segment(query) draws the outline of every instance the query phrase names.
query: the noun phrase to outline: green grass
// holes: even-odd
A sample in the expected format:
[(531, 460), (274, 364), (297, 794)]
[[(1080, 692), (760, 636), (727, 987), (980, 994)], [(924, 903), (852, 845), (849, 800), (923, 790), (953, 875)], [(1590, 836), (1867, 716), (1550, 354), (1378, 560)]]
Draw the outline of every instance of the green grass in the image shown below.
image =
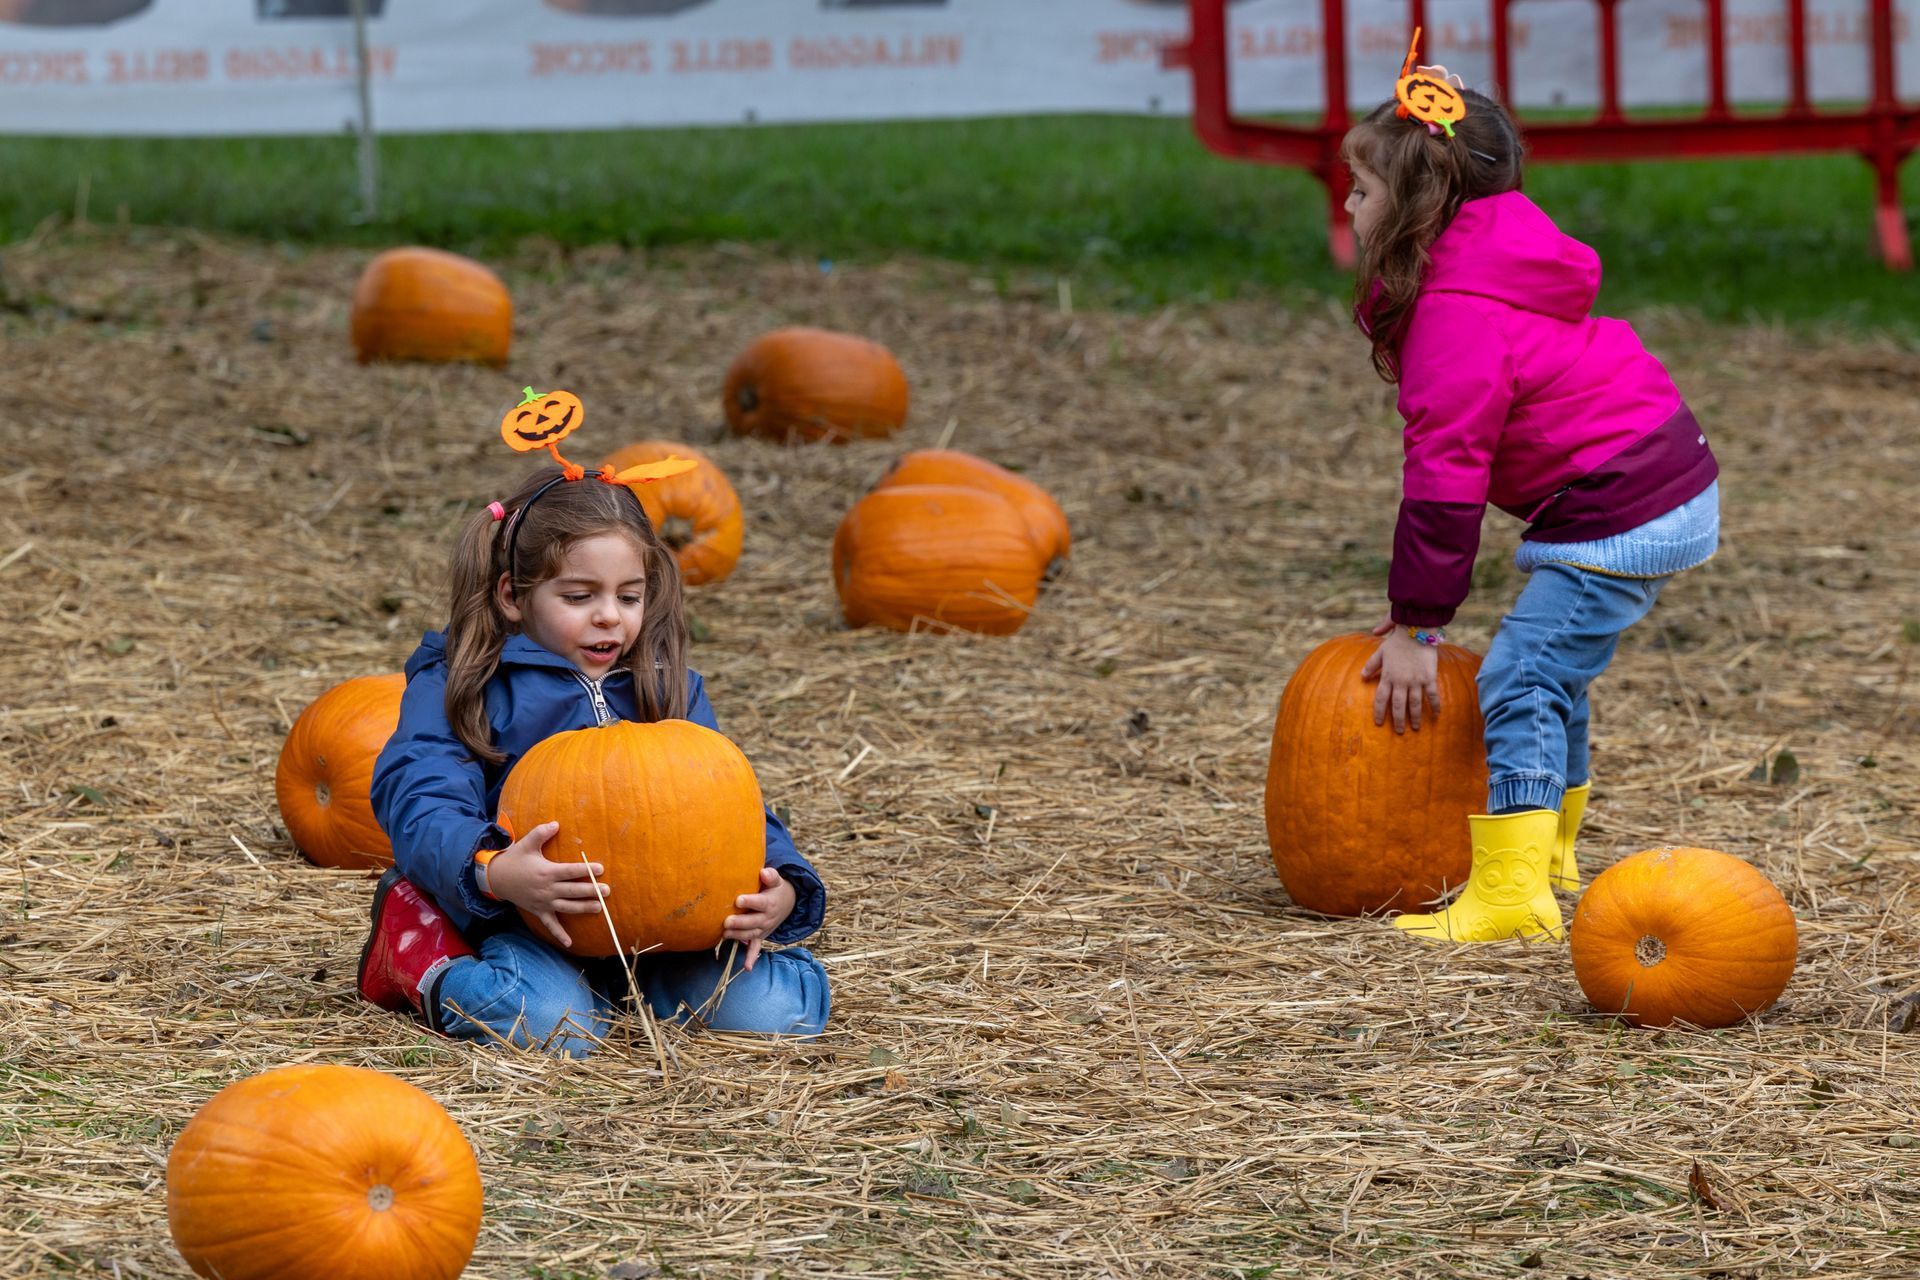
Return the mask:
[[(1070, 275), (1078, 296), (1129, 306), (1257, 291), (1342, 297), (1349, 285), (1324, 254), (1322, 190), (1300, 171), (1230, 162), (1205, 153), (1182, 120), (1115, 117), (1039, 117), (1002, 120), (553, 134), (398, 136), (381, 141), (383, 208), (377, 222), (358, 224), (353, 142), (347, 138), (187, 140), (0, 139), (0, 163), (15, 178), (0, 191), (0, 240), (18, 239), (48, 217), (72, 217), (82, 193), (91, 221), (194, 226), (271, 240), (372, 245), (417, 241), (483, 254), (537, 233), (565, 244), (657, 245), (740, 240), (838, 260), (870, 260), (903, 251), (972, 263), (993, 275)], [(1871, 175), (1858, 157), (1828, 156), (1740, 161), (1537, 167), (1528, 189), (1568, 230), (1595, 245), (1607, 266), (1603, 309), (1677, 303), (1716, 320), (1770, 319), (1798, 326), (1919, 330), (1913, 279), (1885, 272), (1873, 253)], [(1920, 213), (1920, 163), (1905, 171), (1908, 214)]]

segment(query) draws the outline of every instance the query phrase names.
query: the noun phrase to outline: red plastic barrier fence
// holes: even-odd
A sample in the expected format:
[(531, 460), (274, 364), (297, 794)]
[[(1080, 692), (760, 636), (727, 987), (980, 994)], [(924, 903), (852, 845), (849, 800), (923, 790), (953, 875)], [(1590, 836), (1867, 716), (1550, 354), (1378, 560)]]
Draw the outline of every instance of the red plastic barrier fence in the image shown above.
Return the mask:
[[(1807, 0), (1787, 0), (1788, 96), (1784, 108), (1766, 113), (1733, 112), (1728, 104), (1726, 0), (1704, 0), (1708, 100), (1698, 116), (1640, 118), (1624, 114), (1620, 107), (1618, 0), (1596, 0), (1599, 50), (1599, 109), (1588, 121), (1529, 121), (1516, 111), (1534, 160), (1609, 161), (1835, 151), (1857, 151), (1876, 174), (1876, 232), (1882, 258), (1893, 270), (1911, 270), (1914, 256), (1899, 198), (1899, 166), (1920, 144), (1920, 106), (1903, 103), (1896, 89), (1894, 0), (1868, 0), (1871, 87), (1866, 104), (1838, 109), (1816, 108), (1809, 98)], [(1338, 158), (1339, 142), (1349, 126), (1346, 17), (1343, 0), (1323, 0), (1324, 109), (1321, 120), (1303, 127), (1235, 117), (1229, 99), (1228, 0), (1188, 0), (1192, 24), (1190, 39), (1163, 50), (1164, 65), (1189, 69), (1193, 78), (1195, 132), (1208, 148), (1226, 157), (1306, 168), (1328, 189), (1329, 246), (1337, 264), (1350, 268), (1354, 259), (1353, 236), (1343, 207), (1349, 178)], [(1490, 0), (1492, 75), (1495, 87), (1511, 85), (1510, 11), (1517, 0)], [(1426, 25), (1425, 0), (1409, 0), (1408, 30)], [(1380, 73), (1384, 99), (1397, 65)]]

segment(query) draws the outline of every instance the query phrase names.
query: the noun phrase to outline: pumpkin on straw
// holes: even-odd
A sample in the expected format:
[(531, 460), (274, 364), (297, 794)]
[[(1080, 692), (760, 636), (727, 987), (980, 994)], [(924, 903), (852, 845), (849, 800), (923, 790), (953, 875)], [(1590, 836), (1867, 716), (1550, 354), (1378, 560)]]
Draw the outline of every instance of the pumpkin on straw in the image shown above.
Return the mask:
[(904, 485), (951, 485), (979, 488), (999, 494), (1013, 504), (1027, 526), (1046, 578), (1054, 577), (1071, 550), (1071, 532), (1063, 511), (1050, 493), (1034, 481), (983, 458), (959, 450), (927, 449), (906, 453), (875, 483), (875, 489)]
[(896, 359), (884, 346), (857, 336), (807, 327), (788, 327), (761, 336), (740, 353), (726, 373), (723, 391), (723, 411), (735, 435), (757, 435), (780, 441), (846, 443), (852, 439), (886, 437), (898, 431), (907, 418), (909, 398), (908, 383)]
[(1709, 1028), (1727, 1026), (1770, 1006), (1784, 990), (1796, 964), (1797, 928), (1793, 912), (1779, 890), (1752, 865), (1720, 851), (1686, 847), (1647, 850), (1627, 857), (1595, 877), (1578, 903), (1571, 926), (1571, 956), (1577, 981), (1597, 1011), (1618, 1014), (1636, 1026), (1664, 1027), (1678, 1020)]
[(877, 625), (905, 632), (920, 626), (1007, 635), (1023, 627), (1038, 596), (1041, 567), (1023, 516), (1003, 497), (984, 489), (953, 486), (901, 485), (873, 490), (853, 505), (837, 527), (832, 546), (833, 582), (849, 627)]
[(498, 366), (506, 362), (511, 340), (512, 302), (505, 285), (493, 271), (474, 260), (436, 249), (408, 246), (378, 254), (362, 272), (353, 295), (350, 322), (351, 339), (360, 364), (381, 361), (474, 362)]
[(273, 1069), (226, 1086), (203, 1106), (175, 1140), (166, 1165), (167, 1220), (174, 1243), (195, 1274), (224, 1280), (450, 1280), (460, 1274), (472, 1254), (482, 1215), (482, 1188), (475, 1154), (457, 1124), (435, 1100), (414, 1086), (384, 1073), (351, 1066), (304, 1064)]
[(301, 712), (283, 745), (275, 772), (275, 792), (281, 817), (298, 852), (319, 866), (336, 868), (382, 868), (394, 864), (390, 841), (373, 814), (370, 793), (373, 769), (378, 755), (397, 728), (406, 680), (401, 673), (357, 677), (330, 688)]

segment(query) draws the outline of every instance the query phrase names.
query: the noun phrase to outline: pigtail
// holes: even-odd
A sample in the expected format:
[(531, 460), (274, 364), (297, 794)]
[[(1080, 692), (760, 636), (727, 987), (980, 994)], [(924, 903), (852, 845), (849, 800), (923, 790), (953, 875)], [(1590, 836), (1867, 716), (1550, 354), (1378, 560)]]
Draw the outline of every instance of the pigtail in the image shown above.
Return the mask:
[(445, 699), (446, 717), (455, 734), (478, 760), (499, 764), (506, 756), (494, 747), (485, 702), (485, 687), (497, 668), (507, 633), (505, 619), (498, 613), (494, 600), (499, 523), (487, 509), (471, 516), (459, 535), (452, 561), (449, 618), (445, 633), (448, 671)]
[(675, 555), (655, 534), (645, 513), (633, 502), (634, 516), (645, 531), (641, 538), (647, 575), (646, 602), (640, 637), (630, 651), (628, 665), (633, 674), (640, 719), (650, 722), (666, 719), (686, 719), (689, 710), (687, 660), (689, 636), (684, 607), (684, 585)]

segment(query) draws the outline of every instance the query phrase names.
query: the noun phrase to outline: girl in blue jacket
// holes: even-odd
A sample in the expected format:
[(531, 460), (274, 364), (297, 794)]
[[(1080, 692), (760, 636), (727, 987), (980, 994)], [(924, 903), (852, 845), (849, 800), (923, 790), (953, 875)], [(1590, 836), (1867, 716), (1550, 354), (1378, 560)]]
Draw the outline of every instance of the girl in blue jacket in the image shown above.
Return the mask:
[[(686, 667), (687, 630), (678, 567), (631, 491), (570, 466), (533, 476), (513, 497), (474, 515), (460, 535), (453, 562), (450, 618), (444, 633), (428, 633), (409, 661), (399, 726), (376, 762), (372, 791), (375, 814), (392, 841), (396, 866), (380, 879), (358, 978), (363, 997), (385, 1008), (414, 1012), (443, 1034), (586, 1054), (605, 1031), (625, 977), (618, 960), (580, 962), (533, 935), (514, 908), (523, 908), (563, 940), (567, 916), (600, 912), (599, 893), (585, 863), (548, 862), (540, 851), (559, 826), (547, 822), (514, 841), (494, 820), (503, 779), (524, 752), (551, 735), (622, 718), (647, 722), (679, 717), (718, 730), (701, 678)], [(739, 896), (724, 935), (738, 944), (714, 953), (646, 954), (633, 958), (634, 980), (655, 1016), (725, 1030), (812, 1036), (822, 1030), (829, 1010), (828, 979), (819, 961), (801, 947), (761, 953), (761, 943), (792, 943), (815, 932), (824, 917), (825, 888), (780, 821), (768, 811), (760, 892)]]

